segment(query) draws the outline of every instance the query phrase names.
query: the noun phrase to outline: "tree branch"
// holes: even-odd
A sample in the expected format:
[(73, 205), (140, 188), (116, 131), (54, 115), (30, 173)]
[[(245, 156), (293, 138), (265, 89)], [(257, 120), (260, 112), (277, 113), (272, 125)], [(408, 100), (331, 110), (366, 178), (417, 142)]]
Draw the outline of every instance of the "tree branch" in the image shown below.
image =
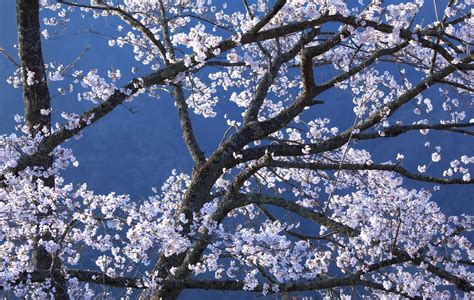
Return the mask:
[[(276, 156), (300, 156), (305, 154), (302, 151), (305, 146), (311, 146), (307, 154), (316, 154), (336, 149), (344, 145), (348, 140), (354, 130), (362, 131), (370, 128), (377, 124), (382, 120), (389, 117), (403, 105), (410, 101), (441, 79), (451, 74), (457, 70), (465, 68), (474, 58), (473, 56), (466, 56), (459, 64), (453, 65), (449, 65), (442, 69), (428, 76), (412, 88), (406, 91), (395, 100), (382, 106), (375, 112), (365, 119), (356, 124), (357, 125), (346, 130), (341, 134), (318, 143), (307, 145), (270, 145), (248, 149), (241, 151), (242, 158), (228, 161), (225, 167), (227, 168), (235, 166), (236, 164), (251, 160), (257, 159), (263, 155), (267, 151), (272, 153)], [(299, 100), (288, 108), (275, 117), (261, 123), (259, 130), (254, 129), (260, 136), (264, 136), (264, 133), (269, 134), (281, 127), (286, 123), (281, 124), (279, 123), (292, 119), (300, 110)]]
[(284, 0), (278, 0), (274, 5), (270, 11), (260, 20), (253, 27), (249, 32), (250, 35), (255, 34), (267, 24), (271, 21), (271, 20), (283, 7), (286, 3), (288, 1)]
[[(245, 194), (239, 193), (234, 201), (229, 205), (231, 209), (251, 204), (267, 204), (276, 206), (285, 209), (328, 228), (336, 233), (352, 237), (360, 235), (359, 231), (341, 223), (333, 220), (323, 214), (316, 212), (280, 197), (271, 196), (260, 194)], [(427, 249), (423, 248), (414, 255), (409, 255), (407, 252), (395, 247), (392, 251), (396, 257), (391, 260), (384, 261), (372, 266), (372, 268), (368, 268), (369, 272), (383, 266), (387, 266), (396, 263), (412, 261), (416, 265), (423, 263), (427, 265), (427, 271), (449, 282), (455, 286), (460, 290), (467, 292), (474, 291), (474, 286), (466, 280), (460, 277), (439, 268), (435, 266), (423, 259), (423, 252)], [(376, 244), (379, 242), (375, 241), (372, 243)]]
[(104, 4), (100, 6), (88, 5), (71, 2), (63, 0), (57, 0), (59, 3), (71, 6), (78, 7), (93, 9), (98, 10), (103, 10), (113, 12), (117, 14), (123, 18), (132, 28), (135, 28), (143, 33), (150, 41), (153, 44), (158, 48), (163, 59), (166, 63), (168, 61), (165, 48), (162, 43), (158, 40), (148, 27), (141, 23), (138, 19), (134, 18), (131, 14), (124, 10), (117, 7), (114, 7)]
[(312, 162), (313, 163), (305, 162), (295, 162), (279, 161), (273, 160), (266, 165), (270, 167), (287, 168), (297, 168), (315, 170), (350, 170), (354, 171), (361, 170), (377, 170), (382, 171), (395, 172), (407, 178), (414, 179), (414, 180), (440, 184), (474, 184), (474, 178), (466, 181), (461, 178), (451, 179), (443, 178), (439, 178), (418, 174), (412, 173), (400, 166), (395, 164), (353, 164), (349, 163), (335, 164)]
[[(295, 57), (299, 51), (301, 51), (303, 47), (313, 39), (317, 32), (318, 31), (314, 31), (307, 36), (303, 38), (297, 43), (288, 51), (276, 57), (269, 67), (269, 68), (259, 83), (256, 91), (252, 99), (249, 104), (244, 116), (244, 124), (248, 124), (250, 122), (258, 120), (258, 114), (261, 107), (268, 93), (269, 88), (273, 83), (276, 76), (281, 66)], [(326, 47), (319, 47), (327, 51), (332, 48), (332, 43), (326, 42), (325, 45), (330, 45)]]
[[(206, 159), (203, 152), (202, 152), (196, 139), (190, 118), (189, 119), (188, 108), (181, 83), (173, 83), (173, 90), (172, 94), (176, 102), (177, 109), (184, 140), (190, 154), (193, 160), (197, 166), (202, 165)], [(167, 21), (165, 8), (163, 2), (159, 0), (160, 20), (162, 28), (163, 37), (165, 42), (167, 52), (174, 61), (175, 58), (175, 53), (170, 36), (169, 28)], [(169, 61), (165, 63), (169, 66)]]
[(333, 232), (352, 237), (357, 236), (358, 232), (350, 227), (338, 222), (334, 221), (323, 214), (319, 212), (312, 211), (311, 209), (304, 207), (280, 197), (270, 196), (262, 194), (246, 194), (240, 193), (227, 205), (226, 210), (231, 210), (235, 208), (252, 204), (267, 204), (283, 208), (305, 218), (313, 221), (332, 230)]
[(353, 137), (355, 139), (362, 140), (378, 138), (385, 137), (395, 137), (410, 131), (419, 130), (433, 129), (434, 130), (447, 131), (459, 133), (466, 135), (474, 135), (474, 132), (465, 130), (459, 129), (458, 128), (474, 127), (474, 123), (448, 123), (446, 124), (424, 124), (402, 125), (396, 125), (388, 127), (380, 131), (371, 133), (362, 133), (354, 134)]

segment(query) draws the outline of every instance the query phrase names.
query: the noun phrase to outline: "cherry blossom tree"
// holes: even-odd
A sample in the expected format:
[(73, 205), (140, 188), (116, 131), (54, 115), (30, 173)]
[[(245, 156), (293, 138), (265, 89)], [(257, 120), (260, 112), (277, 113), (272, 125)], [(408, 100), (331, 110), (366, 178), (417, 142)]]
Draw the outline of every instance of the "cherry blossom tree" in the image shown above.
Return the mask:
[[(469, 240), (473, 219), (471, 215), (446, 216), (437, 205), (435, 191), (445, 185), (474, 184), (469, 167), (474, 161), (468, 152), (451, 161), (443, 158), (441, 147), (436, 144), (428, 157), (417, 157), (420, 163), (416, 171), (403, 163), (412, 148), (388, 161), (378, 161), (365, 145), (409, 135), (430, 141), (431, 132), (457, 136), (472, 144), (473, 60), (472, 46), (474, 27), (471, 0), (432, 1), (414, 0), (389, 5), (382, 1), (302, 0), (249, 1), (175, 0), (17, 0), (18, 56), (17, 70), (7, 81), (23, 91), (24, 116), (15, 116), (18, 131), (0, 136), (0, 287), (12, 296), (38, 298), (90, 298), (97, 294), (113, 297), (115, 289), (122, 289), (129, 298), (176, 299), (184, 289), (235, 291), (241, 290), (263, 295), (310, 291), (325, 297), (438, 298), (474, 297), (473, 247)], [(114, 193), (99, 195), (78, 182), (68, 183), (60, 176), (64, 169), (78, 165), (72, 150), (61, 145), (101, 120), (118, 107), (144, 94), (154, 98), (170, 96), (176, 107), (184, 141), (195, 164), (189, 173), (174, 172), (146, 201)], [(149, 73), (138, 77), (135, 70), (81, 69), (75, 64), (45, 63), (41, 49), (56, 28), (85, 18), (115, 18), (122, 23), (108, 39), (109, 46), (131, 50), (130, 57)], [(222, 140), (211, 153), (203, 153), (189, 114), (202, 118), (225, 118), (227, 126), (220, 129)], [(49, 92), (51, 83), (61, 83), (60, 96), (90, 102), (92, 109), (82, 112), (55, 112)], [(352, 108), (340, 114), (351, 118), (351, 125), (343, 128), (324, 114), (324, 106), (334, 106), (333, 95), (343, 96)], [(54, 125), (51, 120), (52, 113), (59, 113), (65, 121)], [(434, 165), (444, 164), (442, 175), (429, 168)], [(235, 107), (222, 116), (218, 107)], [(419, 16), (429, 9), (434, 19)], [(423, 182), (425, 187), (413, 187), (409, 182)]]

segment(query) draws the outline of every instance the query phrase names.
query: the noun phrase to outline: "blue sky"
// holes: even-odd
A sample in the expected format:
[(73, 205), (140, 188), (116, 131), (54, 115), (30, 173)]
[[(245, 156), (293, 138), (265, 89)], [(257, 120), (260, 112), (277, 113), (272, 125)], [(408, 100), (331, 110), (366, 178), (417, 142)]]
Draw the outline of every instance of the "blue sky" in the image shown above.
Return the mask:
[[(192, 163), (182, 140), (176, 110), (170, 97), (164, 96), (160, 99), (154, 99), (147, 96), (141, 96), (127, 105), (135, 112), (131, 113), (126, 107), (119, 107), (108, 116), (84, 131), (83, 137), (78, 140), (72, 140), (67, 143), (73, 150), (80, 163), (80, 167), (71, 169), (64, 173), (67, 180), (77, 183), (86, 182), (90, 188), (101, 193), (117, 192), (130, 194), (135, 200), (145, 198), (152, 194), (151, 187), (159, 187), (174, 169), (190, 172)], [(91, 46), (80, 63), (81, 69), (88, 70), (95, 67), (105, 70), (112, 66), (121, 69), (125, 81), (132, 77), (125, 74), (136, 63), (128, 50), (107, 47), (107, 38), (95, 34), (81, 33), (85, 29), (93, 29), (98, 31), (112, 24), (120, 24), (119, 19), (96, 20), (87, 17), (79, 22), (73, 23), (65, 32), (58, 32), (58, 37), (43, 42), (45, 62), (58, 61), (66, 64), (79, 55), (86, 47)], [(403, 137), (360, 143), (356, 147), (370, 149), (378, 162), (394, 159), (398, 152), (406, 153), (407, 159), (403, 166), (415, 172), (420, 156), (426, 162), (433, 149), (427, 149), (422, 146), (427, 138), (435, 145), (440, 144), (443, 148), (443, 155), (457, 157), (461, 154), (473, 155), (474, 139), (447, 133), (431, 133), (425, 138), (414, 132)], [(0, 55), (0, 134), (12, 133), (14, 125), (13, 116), (22, 113), (23, 106), (20, 89), (14, 89), (6, 83), (6, 79), (14, 70), (14, 66)], [(447, 214), (474, 213), (473, 197), (474, 190), (473, 186), (461, 186), (443, 186), (441, 191), (434, 193), (433, 198)], [(192, 116), (197, 137), (205, 152), (209, 154), (221, 138), (226, 128), (222, 115), (232, 106), (226, 105), (219, 108), (220, 115), (214, 119), (207, 119), (197, 116)], [(3, 0), (0, 15), (0, 47), (15, 55), (13, 47), (16, 40), (15, 1)], [(352, 115), (340, 114), (341, 108), (351, 108), (347, 95), (337, 94), (325, 94), (327, 104), (318, 107), (319, 114), (330, 116), (333, 125), (344, 127), (354, 122)], [(92, 105), (83, 102), (79, 103), (73, 95), (53, 97), (53, 116), (57, 117), (63, 109), (76, 112), (85, 110)], [(432, 186), (406, 180), (407, 186), (432, 188)], [(440, 176), (442, 168), (428, 170), (434, 174)], [(437, 96), (435, 87), (429, 94), (435, 100)]]

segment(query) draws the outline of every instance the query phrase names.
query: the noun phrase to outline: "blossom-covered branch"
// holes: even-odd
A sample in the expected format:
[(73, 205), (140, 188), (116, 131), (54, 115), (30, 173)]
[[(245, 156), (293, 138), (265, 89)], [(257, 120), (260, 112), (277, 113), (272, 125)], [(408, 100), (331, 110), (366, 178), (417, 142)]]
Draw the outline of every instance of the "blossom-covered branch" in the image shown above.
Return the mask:
[[(457, 190), (474, 183), (471, 175), (474, 158), (468, 151), (472, 135), (473, 18), (467, 0), (451, 1), (443, 8), (437, 7), (434, 16), (425, 15), (431, 7), (418, 0), (387, 4), (382, 1), (246, 0), (237, 5), (228, 1), (158, 0), (135, 0), (119, 1), (19, 0), (21, 10), (18, 15), (20, 67), (9, 76), (7, 82), (24, 91), (25, 114), (14, 116), (17, 131), (0, 137), (0, 287), (7, 296), (42, 298), (92, 298), (94, 294), (113, 295), (106, 287), (123, 289), (128, 297), (177, 299), (184, 289), (234, 291), (264, 294), (308, 291), (319, 297), (346, 297), (356, 292), (370, 297), (437, 298), (469, 297), (473, 294), (472, 212), (452, 217), (441, 212), (446, 202), (464, 205), (462, 196), (451, 199), (437, 191), (448, 185)], [(141, 95), (175, 103), (180, 130), (192, 163), (185, 166), (178, 162), (162, 185), (140, 199), (127, 195), (96, 193), (86, 185), (63, 179), (63, 170), (80, 163), (64, 142), (106, 118), (117, 108)], [(44, 45), (75, 22), (73, 29), (94, 22), (94, 32), (107, 40), (109, 56), (120, 55), (111, 66), (107, 59), (90, 65), (85, 54), (63, 64), (64, 56), (44, 61), (39, 41)], [(87, 101), (90, 108), (79, 112), (58, 111), (48, 92), (57, 87), (57, 97)], [(372, 145), (403, 135), (403, 143), (383, 152)], [(31, 21), (36, 21), (34, 30), (24, 30)], [(209, 128), (198, 128), (214, 117)], [(114, 15), (116, 24), (104, 19)], [(441, 169), (442, 175), (435, 175), (433, 168)], [(43, 20), (42, 32), (36, 20)]]

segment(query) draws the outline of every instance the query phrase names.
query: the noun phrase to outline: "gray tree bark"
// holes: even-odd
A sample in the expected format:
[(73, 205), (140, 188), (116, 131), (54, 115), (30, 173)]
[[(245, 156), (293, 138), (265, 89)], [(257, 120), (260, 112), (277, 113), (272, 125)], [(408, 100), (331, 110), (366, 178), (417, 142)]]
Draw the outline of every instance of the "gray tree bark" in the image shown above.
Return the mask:
[[(31, 135), (35, 135), (44, 129), (50, 130), (51, 126), (51, 114), (42, 114), (40, 110), (50, 110), (51, 106), (51, 101), (46, 78), (45, 69), (41, 44), (39, 13), (39, 0), (17, 0), (16, 5), (16, 9), (18, 36), (18, 51), (22, 70), (23, 94), (25, 122)], [(52, 238), (49, 234), (38, 235), (34, 238), (35, 248), (32, 255), (32, 263), (34, 270), (40, 274), (45, 278), (50, 278), (52, 282), (50, 291), (56, 299), (63, 299), (68, 298), (64, 278), (63, 279), (60, 272), (56, 272), (60, 265), (58, 259), (53, 259), (52, 255), (48, 253), (44, 247), (37, 244), (41, 240), (48, 240)], [(52, 166), (53, 158), (47, 153), (41, 156), (36, 162), (36, 166), (46, 169)], [(40, 179), (44, 182), (45, 186), (54, 187), (54, 176), (34, 178), (34, 180)], [(45, 218), (49, 213), (37, 214), (38, 221)]]

